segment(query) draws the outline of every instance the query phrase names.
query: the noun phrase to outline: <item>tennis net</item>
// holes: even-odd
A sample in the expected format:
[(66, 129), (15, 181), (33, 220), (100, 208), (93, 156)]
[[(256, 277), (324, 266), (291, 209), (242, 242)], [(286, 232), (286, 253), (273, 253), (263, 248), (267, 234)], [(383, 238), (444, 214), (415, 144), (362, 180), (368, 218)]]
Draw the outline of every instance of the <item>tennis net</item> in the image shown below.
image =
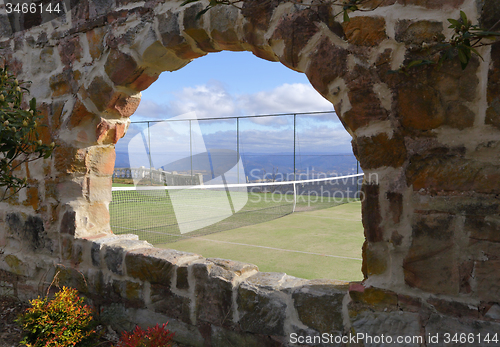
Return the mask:
[(204, 235), (269, 221), (295, 212), (306, 211), (330, 207), (349, 202), (359, 198), (359, 191), (363, 174), (295, 181), (208, 185), (178, 186), (145, 186), (113, 187), (110, 206), (111, 228), (115, 234), (133, 233), (153, 244), (169, 243), (182, 239)]

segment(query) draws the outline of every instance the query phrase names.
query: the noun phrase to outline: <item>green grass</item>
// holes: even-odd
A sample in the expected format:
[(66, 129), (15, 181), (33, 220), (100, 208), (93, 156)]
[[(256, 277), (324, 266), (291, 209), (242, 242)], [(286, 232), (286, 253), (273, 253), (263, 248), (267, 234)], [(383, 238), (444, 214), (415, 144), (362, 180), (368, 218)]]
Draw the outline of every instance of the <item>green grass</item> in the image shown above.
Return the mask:
[[(234, 204), (247, 202), (241, 211), (227, 218), (220, 218), (231, 211), (227, 205), (225, 211), (219, 208), (228, 201), (226, 193), (201, 190), (186, 194), (172, 195), (177, 207), (175, 213), (170, 195), (164, 191), (147, 193), (133, 191), (121, 203), (116, 203), (120, 193), (113, 192), (114, 203), (110, 204), (111, 223), (112, 229), (116, 234), (125, 233), (133, 233), (161, 248), (169, 248), (201, 254), (205, 257), (223, 258), (256, 264), (261, 271), (285, 272), (290, 275), (308, 279), (325, 278), (344, 280), (361, 280), (361, 248), (364, 240), (359, 201), (330, 208), (317, 210), (313, 208), (331, 206), (333, 201), (325, 201), (308, 206), (307, 201), (297, 205), (297, 211), (306, 211), (289, 214), (292, 210), (292, 204), (288, 202), (281, 203), (273, 202), (272, 195), (264, 193), (254, 194), (239, 192), (231, 192)], [(181, 219), (180, 215), (186, 215), (189, 219), (208, 220), (208, 225), (196, 231), (181, 235), (176, 216)], [(185, 236), (200, 236), (196, 238), (185, 238)]]
[[(207, 257), (215, 257), (236, 260), (257, 265), (260, 271), (285, 272), (290, 275), (307, 279), (324, 278), (350, 281), (362, 279), (361, 268), (361, 249), (364, 239), (361, 219), (360, 202), (355, 202), (331, 208), (307, 212), (296, 213), (268, 222), (225, 231), (197, 238), (181, 240), (174, 243), (156, 246), (163, 248), (172, 248), (178, 250), (197, 253)], [(316, 254), (308, 254), (299, 252), (307, 252)]]

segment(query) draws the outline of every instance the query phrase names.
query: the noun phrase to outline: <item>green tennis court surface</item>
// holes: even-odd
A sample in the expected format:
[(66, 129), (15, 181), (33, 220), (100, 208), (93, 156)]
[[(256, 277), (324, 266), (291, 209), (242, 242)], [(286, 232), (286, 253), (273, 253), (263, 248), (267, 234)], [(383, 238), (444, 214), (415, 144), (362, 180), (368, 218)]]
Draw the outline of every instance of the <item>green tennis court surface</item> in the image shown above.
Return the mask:
[(351, 281), (362, 279), (361, 266), (361, 251), (364, 238), (361, 220), (361, 205), (358, 201), (334, 207), (320, 210), (295, 213), (267, 222), (188, 239), (184, 239), (173, 243), (159, 245), (155, 247), (167, 248), (196, 253), (208, 258), (213, 257), (229, 259), (250, 263), (257, 265), (260, 271), (284, 272), (290, 275), (307, 279), (315, 279), (324, 278)]

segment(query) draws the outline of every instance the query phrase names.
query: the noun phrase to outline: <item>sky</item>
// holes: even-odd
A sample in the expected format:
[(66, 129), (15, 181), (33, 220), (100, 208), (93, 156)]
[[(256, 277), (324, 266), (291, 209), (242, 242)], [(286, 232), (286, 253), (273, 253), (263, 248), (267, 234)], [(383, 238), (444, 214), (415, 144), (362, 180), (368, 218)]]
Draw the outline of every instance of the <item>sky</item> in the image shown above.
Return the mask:
[[(293, 116), (240, 119), (237, 125), (235, 119), (209, 121), (200, 119), (256, 115), (329, 111), (330, 113), (321, 115), (297, 116), (296, 145), (303, 153), (352, 153), (349, 135), (342, 126), (334, 112), (332, 104), (315, 91), (305, 75), (287, 68), (279, 62), (270, 62), (256, 57), (249, 52), (222, 52), (212, 53), (194, 60), (178, 71), (162, 73), (157, 81), (142, 93), (141, 102), (136, 112), (131, 118), (132, 122), (187, 118), (199, 119), (192, 126), (200, 136), (193, 136), (204, 143), (197, 143), (197, 148), (214, 148), (235, 149), (236, 137), (236, 126), (240, 129), (239, 143), (241, 152), (254, 153), (289, 153), (293, 151), (294, 132), (293, 127)], [(181, 158), (188, 147), (190, 135), (188, 122), (170, 122), (166, 124), (150, 123), (151, 147), (163, 154), (176, 152)], [(130, 143), (135, 136), (144, 137), (140, 132), (147, 133), (146, 124), (132, 124), (125, 138), (119, 141), (116, 152), (122, 152), (127, 149), (137, 148), (137, 143), (144, 143), (144, 139), (135, 142), (134, 148)]]

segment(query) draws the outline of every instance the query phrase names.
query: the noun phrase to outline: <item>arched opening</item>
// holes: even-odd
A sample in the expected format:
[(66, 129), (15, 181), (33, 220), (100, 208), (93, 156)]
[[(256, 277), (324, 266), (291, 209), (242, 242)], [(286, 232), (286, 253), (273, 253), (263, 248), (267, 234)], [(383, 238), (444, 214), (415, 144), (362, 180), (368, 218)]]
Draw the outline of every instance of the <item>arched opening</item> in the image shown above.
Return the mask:
[[(360, 172), (351, 148), (351, 138), (338, 119), (331, 104), (313, 89), (306, 77), (279, 64), (259, 59), (249, 53), (225, 51), (198, 58), (178, 71), (163, 73), (142, 95), (141, 105), (132, 117), (127, 133), (116, 145), (116, 158), (114, 176), (114, 201), (110, 204), (111, 228), (115, 234), (134, 233), (158, 247), (197, 253), (208, 258), (222, 258), (255, 264), (263, 271), (284, 272), (290, 275), (307, 279), (326, 278), (341, 280), (361, 280), (361, 250), (364, 239), (360, 204), (355, 193), (360, 187), (359, 176), (327, 181), (322, 180), (328, 177), (351, 176)], [(263, 187), (243, 187), (249, 195), (238, 211), (218, 217), (218, 212), (210, 208), (222, 209), (226, 204), (214, 198), (191, 198), (196, 194), (187, 194), (182, 203), (189, 216), (179, 216), (180, 210), (176, 205), (179, 193), (171, 189), (167, 199), (172, 207), (160, 207), (162, 200), (134, 202), (126, 202), (124, 188), (162, 185), (173, 186), (194, 184), (206, 187), (219, 183), (214, 177), (223, 174), (233, 166), (226, 163), (236, 153), (241, 162), (241, 174), (233, 180), (226, 175), (224, 183), (237, 184), (277, 183), (267, 187), (275, 193), (264, 199), (260, 194)], [(187, 225), (202, 219), (211, 221), (183, 234), (177, 230), (179, 224)], [(284, 206), (292, 206), (294, 185), (293, 181), (309, 182), (297, 185), (295, 215)], [(200, 210), (207, 210), (205, 217), (194, 216), (193, 212), (200, 214)], [(176, 116), (191, 112), (184, 120)]]

